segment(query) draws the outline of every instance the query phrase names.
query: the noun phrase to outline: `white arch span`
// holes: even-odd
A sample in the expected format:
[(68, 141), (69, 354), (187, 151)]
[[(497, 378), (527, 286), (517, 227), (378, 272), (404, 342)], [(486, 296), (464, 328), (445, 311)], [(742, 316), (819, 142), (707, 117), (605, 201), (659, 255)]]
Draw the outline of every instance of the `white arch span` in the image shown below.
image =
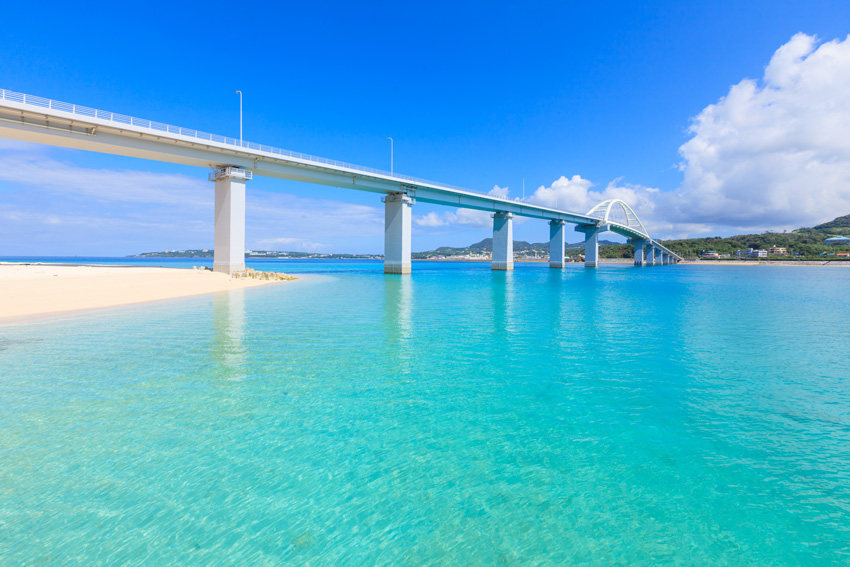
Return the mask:
[[(605, 231), (611, 231), (626, 237), (635, 247), (635, 265), (662, 263), (675, 263), (681, 260), (681, 257), (653, 238), (630, 205), (621, 199), (608, 199), (591, 208), (585, 216), (597, 219), (596, 224), (576, 229), (585, 232), (585, 243), (586, 265), (596, 266), (598, 262), (598, 233)], [(612, 213), (622, 212), (624, 216), (623, 220), (612, 218)]]
[[(620, 199), (608, 199), (598, 204), (588, 211), (587, 216), (598, 218), (602, 220), (604, 224), (617, 224), (625, 227), (629, 229), (637, 231), (649, 239), (649, 233), (637, 215), (629, 205), (624, 201)], [(621, 209), (625, 216), (625, 223), (617, 222), (611, 220), (611, 211), (616, 208)]]

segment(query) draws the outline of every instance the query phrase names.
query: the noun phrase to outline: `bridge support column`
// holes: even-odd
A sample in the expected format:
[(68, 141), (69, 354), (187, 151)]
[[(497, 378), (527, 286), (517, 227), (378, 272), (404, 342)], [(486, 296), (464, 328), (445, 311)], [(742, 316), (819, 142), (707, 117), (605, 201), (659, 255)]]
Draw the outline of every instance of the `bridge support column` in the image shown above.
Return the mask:
[(391, 274), (411, 274), (411, 211), (413, 199), (403, 192), (387, 194), (383, 199), (385, 206), (385, 222), (384, 273)]
[(655, 247), (651, 244), (646, 247), (646, 260), (645, 258), (646, 265), (652, 266), (656, 264), (656, 254)]
[(493, 236), (491, 266), (492, 270), (497, 270), (508, 271), (514, 269), (513, 252), (513, 239), (512, 220), (513, 214), (506, 212), (496, 212), (493, 216)]
[(549, 259), (549, 267), (559, 269), (565, 267), (565, 228), (566, 222), (562, 220), (552, 220), (549, 222), (550, 230)]
[(634, 241), (634, 266), (644, 266), (646, 262), (645, 257), (645, 252), (646, 242), (642, 241)]
[(214, 249), (213, 271), (231, 274), (245, 270), (245, 187), (246, 181), (252, 179), (252, 172), (234, 167), (227, 166), (215, 169), (209, 178), (215, 183)]
[(576, 225), (575, 231), (584, 233), (585, 237), (585, 267), (598, 267), (599, 258), (598, 249), (598, 234), (604, 230), (607, 226), (585, 225)]

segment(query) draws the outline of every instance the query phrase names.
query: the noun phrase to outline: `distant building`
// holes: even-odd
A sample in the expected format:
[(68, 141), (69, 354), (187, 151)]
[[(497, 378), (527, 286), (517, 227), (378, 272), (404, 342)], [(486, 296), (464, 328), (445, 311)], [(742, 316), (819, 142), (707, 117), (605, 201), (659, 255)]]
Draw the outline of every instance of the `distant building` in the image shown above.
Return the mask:
[(718, 259), (720, 258), (720, 254), (718, 252), (714, 251), (705, 251), (700, 254), (701, 259)]
[(826, 245), (835, 246), (850, 246), (850, 237), (840, 236), (835, 236), (837, 237), (832, 237), (825, 239), (823, 243)]
[(768, 250), (768, 254), (771, 255), (788, 255), (788, 251), (786, 247), (781, 247), (773, 246)]
[[(736, 251), (736, 256), (739, 258), (766, 258), (768, 255), (768, 250), (748, 248), (746, 251), (740, 250)], [(785, 253), (787, 254), (787, 249)]]

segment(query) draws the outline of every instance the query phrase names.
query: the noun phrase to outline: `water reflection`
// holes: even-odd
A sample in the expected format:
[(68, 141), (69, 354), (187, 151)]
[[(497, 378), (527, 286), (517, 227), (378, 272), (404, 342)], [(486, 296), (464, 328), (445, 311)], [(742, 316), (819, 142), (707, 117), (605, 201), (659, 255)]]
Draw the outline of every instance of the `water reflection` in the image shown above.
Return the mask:
[(386, 341), (386, 345), (390, 350), (390, 355), (398, 360), (401, 369), (408, 370), (413, 354), (413, 329), (412, 314), (413, 282), (411, 277), (385, 277), (384, 282), (384, 310)]
[(514, 271), (493, 271), (492, 276), (492, 299), (494, 330), (496, 338), (508, 344), (507, 338), (518, 331), (518, 323), (516, 315), (516, 292), (515, 283), (516, 277)]
[(213, 301), (214, 338), (212, 352), (213, 358), (227, 379), (241, 380), (246, 377), (246, 354), (247, 350), (244, 344), (245, 310), (245, 290), (234, 290), (229, 292), (216, 294)]
[(544, 327), (550, 329), (548, 336), (553, 347), (557, 347), (566, 327), (566, 323), (570, 320), (564, 313), (564, 291), (569, 289), (569, 284), (565, 279), (564, 269), (549, 269), (545, 279), (545, 287), (539, 295), (546, 301), (546, 305), (541, 305), (539, 316), (542, 320)]

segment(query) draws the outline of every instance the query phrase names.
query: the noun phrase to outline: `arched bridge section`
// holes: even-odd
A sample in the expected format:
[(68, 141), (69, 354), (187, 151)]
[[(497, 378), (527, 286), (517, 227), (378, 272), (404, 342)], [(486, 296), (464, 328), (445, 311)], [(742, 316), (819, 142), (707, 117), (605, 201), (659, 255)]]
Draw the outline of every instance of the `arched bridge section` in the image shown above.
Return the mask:
[(636, 266), (677, 263), (682, 258), (651, 237), (648, 230), (630, 205), (621, 199), (608, 199), (596, 205), (587, 212), (587, 216), (598, 219), (596, 225), (578, 225), (577, 230), (585, 233), (586, 265), (591, 266), (598, 266), (598, 234), (605, 231), (611, 231), (626, 237), (635, 248), (634, 262)]
[[(630, 206), (624, 201), (620, 199), (610, 199), (600, 203), (587, 212), (587, 216), (599, 218), (605, 223), (614, 224), (621, 226), (630, 231), (638, 231), (639, 233), (648, 237), (648, 231)], [(621, 212), (625, 220), (618, 222), (612, 213)]]

